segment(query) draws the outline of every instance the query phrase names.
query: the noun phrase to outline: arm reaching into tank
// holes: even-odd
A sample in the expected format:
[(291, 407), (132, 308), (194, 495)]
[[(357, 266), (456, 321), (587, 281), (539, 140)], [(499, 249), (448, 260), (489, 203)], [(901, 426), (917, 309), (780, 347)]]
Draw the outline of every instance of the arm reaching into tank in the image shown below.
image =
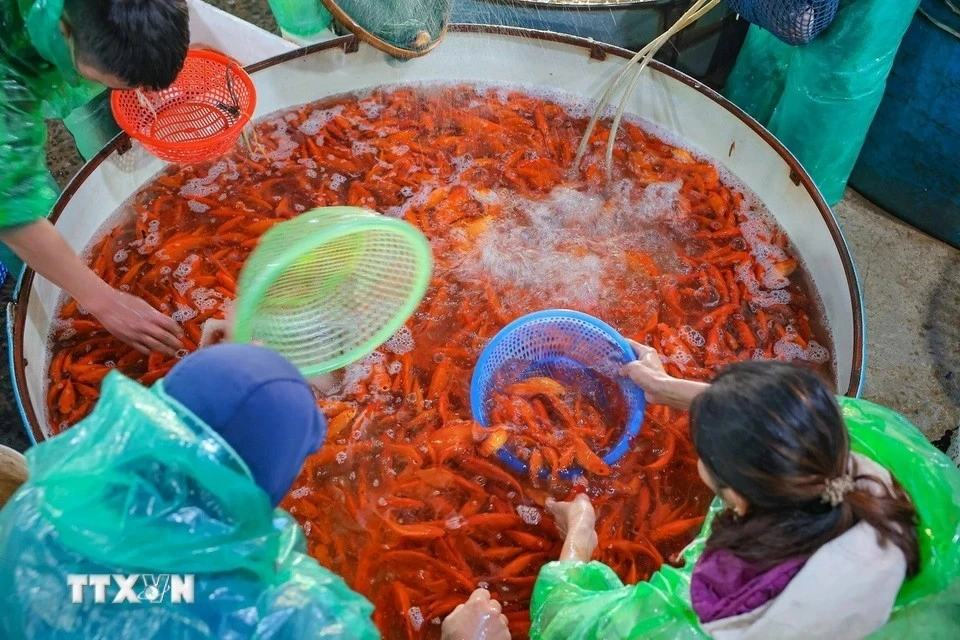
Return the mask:
[(111, 334), (142, 352), (158, 351), (172, 354), (182, 348), (180, 327), (173, 319), (160, 313), (143, 300), (112, 288), (83, 263), (61, 235), (47, 219), (40, 219), (24, 225), (0, 229), (0, 238), (35, 271), (62, 289), (101, 322)]
[(598, 543), (598, 538), (595, 530), (596, 520), (595, 511), (588, 497), (584, 494), (579, 494), (573, 500), (565, 502), (558, 502), (549, 497), (546, 503), (546, 508), (554, 516), (557, 527), (565, 538), (559, 561), (589, 562)]
[(637, 354), (638, 359), (622, 368), (621, 374), (628, 377), (644, 391), (647, 400), (653, 404), (664, 405), (688, 411), (694, 399), (708, 387), (708, 383), (684, 380), (670, 376), (664, 368), (657, 350), (630, 340), (629, 342)]

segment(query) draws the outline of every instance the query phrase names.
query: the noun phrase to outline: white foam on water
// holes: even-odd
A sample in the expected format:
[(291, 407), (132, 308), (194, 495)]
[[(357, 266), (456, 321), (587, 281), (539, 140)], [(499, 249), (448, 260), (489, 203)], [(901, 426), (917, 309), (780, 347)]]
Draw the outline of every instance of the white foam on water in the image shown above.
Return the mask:
[(339, 173), (336, 173), (331, 176), (330, 187), (333, 190), (338, 190), (347, 182), (347, 178)]
[(316, 110), (310, 113), (306, 120), (299, 126), (299, 130), (305, 134), (311, 136), (317, 135), (334, 117), (341, 114), (345, 108), (341, 105), (337, 105), (329, 108)]
[(403, 355), (412, 351), (415, 347), (415, 341), (411, 332), (407, 326), (402, 326), (384, 345), (384, 349), (391, 353), (398, 355)]
[(204, 203), (194, 200), (188, 199), (187, 202), (188, 208), (192, 211), (196, 213), (203, 213), (209, 211), (211, 207)]
[(197, 311), (191, 307), (180, 304), (177, 304), (177, 309), (170, 315), (174, 320), (181, 324), (190, 320), (197, 316)]
[(176, 291), (181, 295), (185, 295), (188, 290), (195, 285), (195, 280), (187, 280), (185, 281), (176, 281), (172, 283)]
[(688, 340), (689, 343), (694, 346), (699, 348), (705, 346), (705, 338), (695, 329), (686, 325), (679, 328), (679, 333)]
[(211, 166), (206, 176), (188, 180), (179, 191), (180, 195), (185, 197), (192, 196), (208, 196), (218, 192), (221, 189), (217, 182), (222, 176), (228, 180), (236, 180), (239, 176), (236, 166), (232, 161), (226, 160), (221, 160)]
[(115, 263), (119, 263), (125, 261), (129, 256), (129, 251), (123, 249), (119, 249), (114, 255), (113, 259)]
[(814, 340), (809, 341), (806, 350), (791, 340), (789, 335), (777, 341), (774, 345), (774, 353), (778, 359), (788, 361), (801, 360), (821, 364), (830, 360), (831, 355), (828, 349)]
[(296, 499), (300, 499), (312, 493), (312, 489), (308, 486), (303, 486), (291, 491), (291, 496)]
[(377, 154), (377, 149), (369, 143), (361, 141), (354, 141), (351, 146), (351, 150), (354, 156), (359, 156), (368, 154), (373, 155)]
[(409, 609), (407, 613), (410, 620), (411, 624), (416, 631), (420, 630), (423, 624), (424, 620), (423, 615), (419, 607), (414, 606)]
[(536, 507), (524, 505), (518, 505), (516, 508), (517, 513), (525, 523), (531, 526), (538, 525), (541, 519), (541, 512)]
[(468, 283), (491, 281), (502, 291), (518, 291), (523, 298), (533, 297), (551, 301), (553, 306), (597, 307), (607, 290), (610, 277), (624, 269), (628, 250), (663, 257), (663, 246), (667, 241), (661, 222), (678, 217), (679, 183), (654, 184), (636, 192), (628, 182), (614, 190), (610, 198), (564, 186), (558, 187), (543, 199), (528, 199), (511, 192), (499, 191), (496, 196), (509, 211), (478, 235), (456, 268), (457, 278)]

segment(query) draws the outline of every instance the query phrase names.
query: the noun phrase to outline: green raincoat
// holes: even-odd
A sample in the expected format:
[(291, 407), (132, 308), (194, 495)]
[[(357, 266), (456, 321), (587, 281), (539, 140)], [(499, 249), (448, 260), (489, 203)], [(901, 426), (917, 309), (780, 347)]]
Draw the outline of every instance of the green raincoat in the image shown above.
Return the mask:
[[(62, 119), (103, 91), (105, 87), (84, 80), (76, 71), (71, 50), (60, 29), (63, 0), (0, 0), (0, 149), (0, 230), (26, 224), (48, 216), (57, 195), (45, 163), (45, 147), (47, 138), (46, 119)], [(9, 265), (12, 255), (6, 247), (1, 247), (0, 260)]]
[[(28, 450), (29, 479), (0, 512), (0, 637), (4, 640), (347, 640), (374, 640), (380, 636), (370, 617), (374, 606), (305, 553), (305, 538), (299, 526), (284, 510), (272, 509), (268, 495), (253, 481), (245, 464), (217, 434), (163, 391), (162, 382), (149, 390), (115, 372), (106, 378), (94, 412), (68, 431)], [(80, 602), (75, 602), (69, 576), (91, 575), (136, 576), (133, 588), (136, 601), (124, 596), (114, 580), (98, 604), (94, 587), (86, 587)], [(186, 582), (193, 575), (193, 598), (180, 597), (173, 578)]]
[(765, 126), (793, 153), (809, 173), (830, 205), (840, 201), (885, 91), (886, 83), (902, 40), (919, 5), (919, 0), (841, 0), (833, 23), (809, 44), (794, 47), (781, 41), (771, 32), (752, 26), (723, 92), (725, 96)]
[[(892, 472), (911, 497), (919, 513), (920, 572), (901, 586), (889, 623), (870, 637), (875, 640), (960, 638), (960, 498), (960, 472), (946, 456), (935, 449), (912, 424), (892, 410), (861, 400), (843, 398), (839, 399), (854, 451), (871, 459)], [(590, 640), (597, 638), (660, 640), (707, 640), (690, 603), (690, 583), (694, 565), (704, 549), (712, 519), (723, 507), (715, 500), (701, 534), (683, 551), (684, 567), (664, 566), (645, 582), (625, 586), (610, 568), (598, 562), (553, 562), (544, 566), (538, 577), (531, 602), (532, 638), (546, 640)]]

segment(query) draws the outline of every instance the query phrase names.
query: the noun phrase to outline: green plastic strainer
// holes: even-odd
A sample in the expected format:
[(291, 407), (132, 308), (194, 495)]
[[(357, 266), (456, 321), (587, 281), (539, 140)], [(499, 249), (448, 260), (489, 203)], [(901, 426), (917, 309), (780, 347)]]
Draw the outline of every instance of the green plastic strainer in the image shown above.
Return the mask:
[(425, 294), (432, 272), (432, 255), (429, 242), (421, 232), (409, 223), (355, 207), (328, 207), (316, 209), (279, 224), (265, 233), (241, 272), (233, 317), (232, 339), (237, 342), (257, 341), (287, 357), (308, 378), (344, 367), (369, 354), (395, 334), (416, 309)]

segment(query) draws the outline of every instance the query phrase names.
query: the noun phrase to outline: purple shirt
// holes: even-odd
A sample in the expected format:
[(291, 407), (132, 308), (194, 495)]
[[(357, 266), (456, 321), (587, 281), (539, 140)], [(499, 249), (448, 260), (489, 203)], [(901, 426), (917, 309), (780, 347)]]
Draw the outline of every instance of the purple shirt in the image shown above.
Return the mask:
[(755, 610), (777, 597), (804, 566), (806, 559), (790, 560), (768, 569), (759, 569), (752, 563), (739, 558), (727, 550), (718, 550), (704, 554), (697, 562), (692, 573), (691, 588), (692, 606), (702, 624), (739, 615)]

